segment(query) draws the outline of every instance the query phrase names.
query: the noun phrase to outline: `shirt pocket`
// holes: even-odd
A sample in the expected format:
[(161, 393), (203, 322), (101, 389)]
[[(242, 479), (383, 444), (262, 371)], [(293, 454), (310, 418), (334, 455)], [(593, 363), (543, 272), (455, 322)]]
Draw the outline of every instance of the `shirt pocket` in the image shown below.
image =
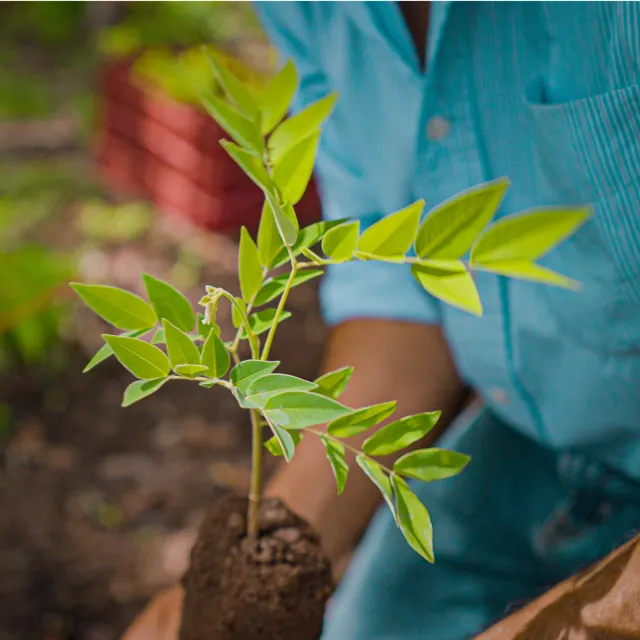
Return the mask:
[(577, 294), (546, 287), (542, 294), (563, 335), (592, 348), (609, 353), (640, 353), (640, 86), (630, 86), (623, 89), (580, 100), (558, 104), (547, 104), (532, 96), (537, 93), (531, 90), (524, 99), (532, 137), (536, 179), (536, 195), (549, 205), (565, 205), (590, 204), (595, 214), (579, 231), (543, 260), (545, 265), (572, 276), (581, 283), (582, 289)]

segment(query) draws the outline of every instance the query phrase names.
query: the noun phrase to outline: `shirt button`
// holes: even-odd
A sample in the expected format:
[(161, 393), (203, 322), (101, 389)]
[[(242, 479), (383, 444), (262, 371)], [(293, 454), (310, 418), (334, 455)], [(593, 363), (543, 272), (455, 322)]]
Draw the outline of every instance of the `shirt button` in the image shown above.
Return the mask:
[(509, 398), (508, 393), (503, 389), (498, 387), (494, 387), (489, 390), (489, 395), (496, 403), (500, 404), (504, 404), (508, 402)]
[(449, 135), (451, 127), (450, 121), (441, 116), (434, 116), (427, 122), (427, 136), (429, 140), (436, 142), (442, 141)]

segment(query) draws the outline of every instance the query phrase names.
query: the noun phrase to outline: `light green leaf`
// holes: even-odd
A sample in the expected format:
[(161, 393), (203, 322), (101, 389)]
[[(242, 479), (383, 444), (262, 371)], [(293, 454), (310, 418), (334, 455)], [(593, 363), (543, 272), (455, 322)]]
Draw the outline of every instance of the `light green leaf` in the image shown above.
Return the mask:
[(128, 330), (147, 329), (154, 326), (157, 319), (154, 311), (143, 299), (131, 293), (112, 286), (100, 285), (89, 285), (78, 283), (71, 283), (70, 285), (93, 311), (107, 322), (119, 329)]
[(359, 240), (357, 247), (358, 251), (375, 256), (392, 257), (404, 256), (409, 250), (414, 242), (424, 204), (424, 200), (418, 200), (405, 208), (386, 216), (365, 230)]
[(328, 422), (349, 412), (350, 410), (334, 400), (311, 392), (303, 391), (286, 391), (270, 397), (265, 404), (263, 411), (269, 419), (287, 429), (300, 429), (310, 426)]
[(212, 331), (208, 336), (203, 345), (201, 354), (200, 363), (206, 367), (206, 371), (205, 375), (215, 378), (222, 378), (228, 370), (230, 365), (230, 356), (222, 340)]
[(309, 183), (313, 170), (320, 137), (320, 132), (306, 137), (282, 154), (273, 169), (272, 177), (286, 201), (294, 205), (302, 198)]
[[(105, 343), (95, 354), (87, 364), (83, 370), (83, 373), (86, 373), (108, 358), (113, 354), (113, 350), (109, 344)], [(130, 337), (137, 338), (147, 333), (148, 329), (140, 329), (142, 330), (130, 331), (119, 334), (124, 337)]]
[(211, 388), (217, 384), (216, 380), (209, 380), (205, 381), (201, 381), (199, 382), (199, 386), (207, 388)]
[(435, 426), (441, 414), (440, 410), (431, 412), (426, 412), (406, 417), (388, 424), (369, 437), (363, 444), (362, 450), (369, 455), (383, 456), (396, 452), (423, 438)]
[(453, 306), (478, 316), (482, 315), (482, 304), (473, 278), (460, 261), (452, 261), (451, 266), (444, 268), (440, 266), (434, 266), (424, 263), (412, 265), (411, 272), (426, 291), (435, 297)]
[(240, 298), (236, 297), (235, 300), (237, 304), (233, 304), (231, 307), (232, 311), (232, 322), (235, 328), (239, 328), (243, 326), (243, 322), (242, 315), (238, 309), (238, 305), (246, 314), (247, 304)]
[[(254, 313), (249, 316), (249, 323), (254, 334), (259, 335), (269, 330), (275, 320), (276, 309), (272, 308), (268, 308)], [(282, 311), (278, 319), (278, 324), (290, 318), (292, 314), (288, 311)], [(241, 336), (246, 338), (246, 334), (243, 329)]]
[(338, 261), (346, 261), (352, 258), (353, 252), (357, 249), (360, 229), (360, 220), (354, 220), (352, 221), (343, 223), (333, 227), (326, 232), (322, 241), (322, 249), (325, 254), (331, 258)]
[[(330, 221), (322, 221), (314, 223), (305, 227), (300, 231), (294, 244), (291, 248), (292, 253), (297, 256), (305, 250), (317, 244), (328, 230), (346, 221), (347, 220), (334, 220)], [(289, 255), (285, 248), (279, 252), (274, 261), (273, 267), (276, 267), (289, 262)]]
[(255, 183), (266, 193), (272, 191), (274, 187), (273, 183), (262, 162), (257, 156), (227, 140), (222, 140), (220, 143), (231, 157), (249, 177)]
[(251, 383), (258, 378), (271, 373), (276, 369), (280, 362), (278, 361), (245, 360), (234, 366), (231, 371), (230, 378), (232, 385), (238, 389), (244, 394)]
[(174, 367), (175, 372), (179, 375), (187, 377), (192, 377), (202, 373), (207, 370), (206, 366), (198, 364), (179, 364)]
[(410, 452), (399, 458), (394, 465), (394, 472), (398, 474), (427, 482), (443, 479), (456, 475), (461, 472), (471, 459), (467, 455), (452, 451), (436, 448), (430, 448)]
[(306, 137), (315, 134), (332, 111), (338, 95), (333, 93), (313, 103), (295, 115), (284, 121), (275, 129), (269, 139), (268, 146), (272, 161), (275, 162), (290, 148)]
[(177, 365), (184, 364), (200, 365), (200, 355), (197, 347), (188, 336), (167, 319), (163, 319), (163, 324), (168, 354), (171, 365), (174, 371)]
[(349, 468), (345, 459), (345, 449), (343, 445), (332, 440), (325, 436), (320, 437), (325, 448), (325, 452), (333, 470), (336, 481), (338, 495), (342, 494), (347, 479)]
[(204, 315), (198, 312), (197, 317), (197, 328), (198, 334), (202, 339), (206, 339), (211, 332), (217, 333), (216, 335), (220, 336), (221, 331), (219, 326), (212, 321), (211, 323), (207, 324), (204, 323)]
[(267, 86), (258, 97), (260, 109), (262, 114), (262, 126), (261, 130), (264, 136), (271, 132), (275, 126), (279, 124), (286, 115), (295, 94), (298, 82), (297, 72), (292, 61), (288, 61), (276, 75), (271, 80)]
[(359, 259), (359, 260), (370, 261), (372, 260), (380, 262), (385, 262), (395, 264), (401, 264), (405, 263), (406, 259), (405, 255), (397, 256), (381, 256), (363, 252), (357, 250), (353, 252), (353, 257)]
[(254, 407), (263, 408), (269, 397), (287, 390), (297, 390), (306, 391), (318, 388), (315, 383), (291, 375), (275, 373), (266, 375), (255, 380), (248, 387), (246, 393), (246, 401)]
[(329, 423), (327, 429), (330, 434), (341, 438), (350, 437), (363, 432), (386, 419), (395, 411), (397, 404), (394, 400), (362, 408), (354, 411)]
[[(264, 444), (265, 447), (270, 454), (276, 456), (283, 456), (284, 452), (276, 435), (267, 440)], [(305, 431), (287, 431), (281, 427), (276, 427), (280, 429), (279, 434), (287, 433), (293, 442), (294, 447), (297, 447), (302, 439), (302, 435)], [(290, 456), (287, 462), (292, 458)]]
[(416, 253), (419, 257), (428, 258), (459, 259), (465, 255), (478, 235), (487, 224), (496, 212), (510, 183), (505, 177), (500, 179), (466, 190), (441, 204), (430, 212), (421, 224), (415, 244)]
[(337, 370), (323, 374), (314, 381), (318, 386), (314, 393), (320, 394), (333, 399), (337, 399), (345, 389), (352, 376), (354, 371), (354, 367), (344, 367)]
[(258, 114), (258, 106), (255, 98), (246, 87), (226, 66), (219, 58), (218, 54), (214, 51), (208, 50), (207, 55), (209, 61), (215, 77), (229, 99), (238, 109), (241, 113), (251, 120), (255, 120)]
[(168, 378), (156, 378), (158, 379), (142, 380), (137, 380), (128, 385), (125, 391), (122, 403), (122, 407), (127, 407), (154, 393), (162, 387), (168, 380)]
[(288, 257), (283, 241), (274, 220), (274, 215), (267, 201), (265, 200), (262, 211), (258, 233), (258, 249), (261, 263), (265, 268), (270, 268), (274, 265), (275, 259), (280, 251), (284, 250), (285, 256)]
[(267, 422), (273, 433), (282, 454), (287, 462), (291, 460), (295, 452), (295, 446), (301, 439), (294, 439), (294, 432), (289, 432), (276, 423), (270, 420), (266, 416)]
[(263, 276), (262, 271), (262, 267), (257, 247), (244, 225), (241, 230), (239, 249), (238, 265), (240, 285), (243, 299), (248, 303), (257, 292), (261, 285)]
[(576, 291), (581, 289), (580, 283), (557, 272), (537, 264), (524, 260), (500, 260), (493, 262), (471, 263), (469, 268), (479, 271), (484, 271), (504, 276), (557, 286)]
[(287, 246), (292, 246), (297, 240), (299, 228), (299, 224), (292, 204), (281, 204), (273, 192), (265, 190), (265, 196), (274, 218), (275, 223), (281, 238)]
[(195, 324), (195, 314), (190, 303), (186, 297), (169, 284), (143, 272), (142, 276), (148, 296), (157, 316), (160, 320), (167, 319), (180, 329), (186, 332), (193, 331)]
[(430, 563), (434, 563), (433, 542), (433, 533), (431, 519), (426, 508), (403, 480), (395, 475), (390, 476), (396, 498), (397, 518), (400, 528), (406, 540), (413, 549)]
[[(201, 98), (201, 102), (204, 108), (225, 131), (242, 147), (251, 151), (244, 151), (250, 156), (257, 159), (256, 154), (261, 156), (264, 150), (264, 142), (257, 125), (223, 100), (217, 98), (212, 95), (208, 95)], [(240, 162), (227, 150), (240, 165)]]
[[(268, 303), (278, 297), (284, 292), (288, 278), (288, 273), (273, 277), (264, 282), (257, 294), (254, 302), (254, 306), (260, 306)], [(306, 269), (297, 273), (294, 277), (292, 283), (292, 288), (310, 280), (317, 278), (323, 274), (323, 269)]]
[(112, 348), (115, 355), (122, 365), (138, 378), (148, 380), (167, 376), (171, 370), (169, 359), (159, 348), (138, 339), (120, 336), (115, 336), (106, 334), (102, 337)]
[(576, 231), (576, 229), (586, 222), (593, 212), (588, 206), (580, 208), (552, 208), (506, 217), (496, 222), (480, 236), (472, 248), (471, 261), (475, 263), (521, 260), (532, 261), (541, 257)]
[(361, 455), (357, 455), (355, 460), (363, 471), (380, 491), (392, 514), (397, 524), (397, 517), (394, 503), (392, 486), (389, 477), (380, 465), (376, 462)]

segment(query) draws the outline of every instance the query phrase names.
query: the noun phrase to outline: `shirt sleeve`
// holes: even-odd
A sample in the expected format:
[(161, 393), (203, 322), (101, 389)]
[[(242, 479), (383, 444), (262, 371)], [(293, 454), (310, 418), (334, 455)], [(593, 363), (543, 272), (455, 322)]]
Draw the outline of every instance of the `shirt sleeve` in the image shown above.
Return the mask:
[[(440, 308), (438, 302), (425, 292), (410, 273), (410, 266), (368, 261), (356, 261), (343, 264), (329, 266), (320, 288), (321, 311), (326, 322), (332, 326), (353, 318), (385, 318), (435, 324), (440, 323)], [(342, 144), (335, 124), (349, 117), (349, 107), (338, 100), (336, 109), (325, 125), (318, 153), (316, 175), (322, 202), (323, 218), (329, 220), (359, 218), (362, 230), (384, 216), (373, 201), (365, 181), (357, 170), (358, 164), (357, 149), (348, 149)], [(283, 60), (292, 59), (300, 77), (300, 86), (293, 107), (295, 112), (332, 91), (322, 64), (316, 61), (313, 52), (318, 50), (314, 43), (317, 32), (313, 27), (314, 3), (298, 2), (256, 2), (254, 6), (264, 28)]]

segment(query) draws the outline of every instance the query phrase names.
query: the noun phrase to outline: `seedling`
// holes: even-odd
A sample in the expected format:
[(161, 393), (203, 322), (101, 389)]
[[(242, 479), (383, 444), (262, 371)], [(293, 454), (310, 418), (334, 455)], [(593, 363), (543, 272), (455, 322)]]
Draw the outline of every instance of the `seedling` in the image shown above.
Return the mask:
[[(123, 407), (153, 394), (169, 381), (182, 380), (208, 388), (220, 385), (232, 393), (239, 405), (250, 413), (252, 428), (252, 459), (247, 535), (257, 537), (263, 449), (290, 462), (302, 437), (320, 437), (336, 479), (338, 493), (342, 493), (350, 471), (344, 452), (350, 450), (358, 465), (380, 491), (409, 545), (426, 560), (433, 561), (432, 526), (428, 512), (406, 480), (434, 481), (458, 474), (470, 460), (466, 455), (437, 448), (410, 450), (388, 467), (379, 458), (402, 451), (420, 441), (435, 426), (441, 413), (434, 411), (396, 419), (372, 433), (359, 449), (351, 445), (348, 438), (372, 429), (392, 416), (397, 404), (392, 400), (364, 408), (350, 409), (339, 400), (354, 370), (349, 367), (327, 373), (312, 381), (282, 373), (270, 355), (279, 324), (292, 315), (285, 309), (292, 288), (321, 275), (327, 266), (352, 261), (379, 261), (407, 265), (427, 294), (479, 317), (483, 308), (471, 271), (481, 271), (571, 288), (575, 282), (535, 262), (572, 232), (589, 217), (589, 209), (549, 209), (503, 218), (490, 225), (508, 186), (507, 179), (499, 179), (458, 194), (423, 217), (423, 201), (417, 201), (362, 230), (358, 220), (325, 221), (300, 229), (294, 208), (310, 181), (323, 123), (335, 107), (336, 95), (328, 95), (289, 118), (285, 118), (298, 83), (295, 67), (288, 62), (259, 95), (246, 87), (214, 57), (211, 66), (225, 97), (203, 96), (203, 105), (233, 140), (220, 143), (266, 196), (256, 243), (244, 227), (241, 231), (238, 268), (241, 297), (215, 286), (207, 286), (199, 315), (179, 290), (149, 275), (142, 275), (149, 301), (117, 288), (100, 285), (72, 284), (75, 290), (96, 313), (123, 333), (103, 336), (105, 343), (87, 366), (87, 371), (113, 354), (137, 379), (125, 390)], [(221, 337), (215, 314), (221, 303), (231, 305), (235, 334), (229, 341)], [(240, 345), (248, 342), (252, 359), (240, 360)], [(274, 268), (288, 266), (288, 273), (274, 275)]]

